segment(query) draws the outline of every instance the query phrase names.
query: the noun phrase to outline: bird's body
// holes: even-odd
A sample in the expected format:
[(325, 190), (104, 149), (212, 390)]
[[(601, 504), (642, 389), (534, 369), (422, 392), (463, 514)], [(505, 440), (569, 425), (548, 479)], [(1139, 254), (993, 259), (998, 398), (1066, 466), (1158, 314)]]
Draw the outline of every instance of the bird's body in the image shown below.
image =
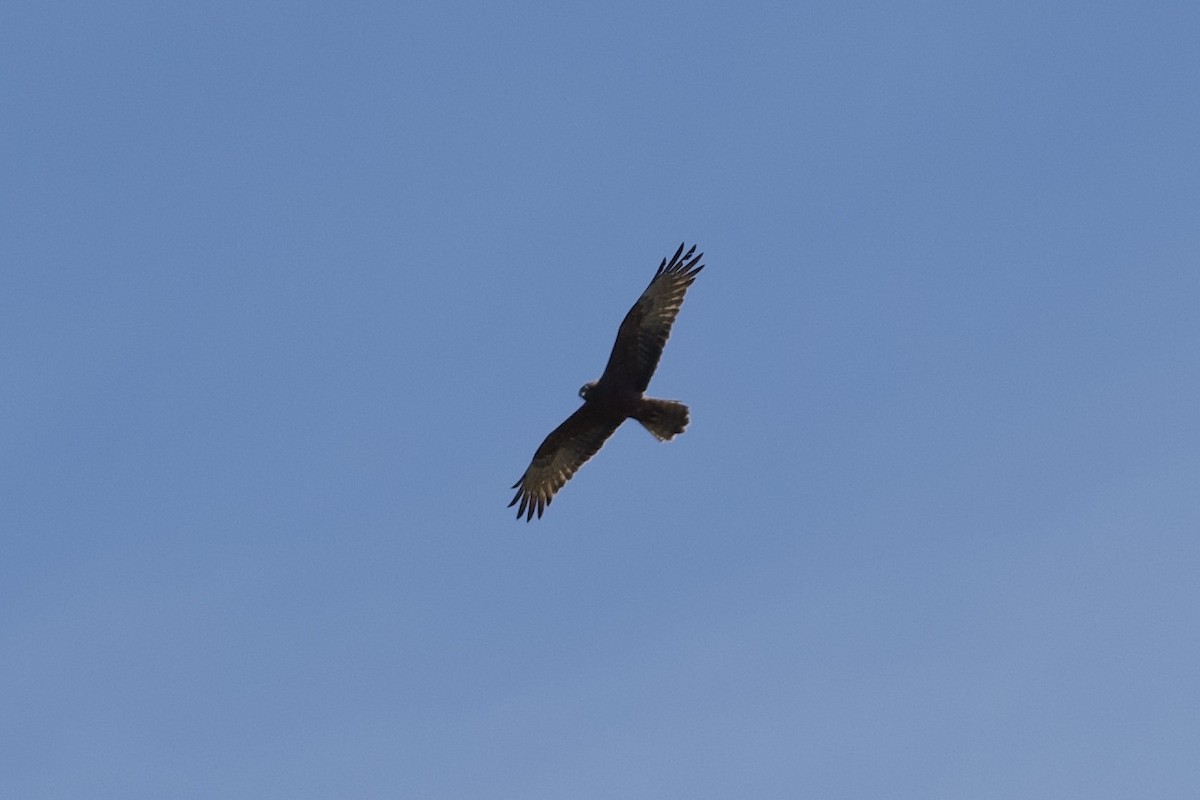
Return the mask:
[(694, 246), (684, 255), (682, 243), (670, 263), (664, 258), (653, 279), (623, 320), (607, 365), (600, 379), (584, 385), (578, 392), (585, 403), (546, 438), (536, 452), (528, 469), (513, 487), (518, 490), (509, 506), (519, 503), (517, 516), (531, 520), (535, 513), (540, 518), (555, 494), (627, 418), (636, 419), (659, 440), (669, 440), (684, 430), (689, 420), (687, 406), (675, 401), (646, 398), (644, 393), (656, 368), (687, 289), (704, 266), (698, 264), (703, 254), (693, 256)]

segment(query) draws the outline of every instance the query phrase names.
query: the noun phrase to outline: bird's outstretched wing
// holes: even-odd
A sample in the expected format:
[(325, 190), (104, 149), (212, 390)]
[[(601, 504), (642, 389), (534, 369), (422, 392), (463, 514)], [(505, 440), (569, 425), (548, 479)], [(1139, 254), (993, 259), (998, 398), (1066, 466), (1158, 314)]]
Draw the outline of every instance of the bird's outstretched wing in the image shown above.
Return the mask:
[(582, 464), (592, 457), (615, 431), (623, 419), (606, 416), (589, 403), (585, 403), (545, 438), (537, 450), (526, 472), (513, 486), (517, 491), (509, 507), (520, 501), (516, 518), (525, 515), (527, 522), (536, 514), (540, 518), (556, 492), (572, 477)]
[(695, 245), (684, 254), (683, 243), (669, 262), (664, 258), (651, 282), (625, 317), (621, 325), (611, 354), (600, 382), (631, 389), (640, 393), (645, 391), (656, 368), (687, 290), (703, 267), (699, 262), (704, 253), (693, 256)]

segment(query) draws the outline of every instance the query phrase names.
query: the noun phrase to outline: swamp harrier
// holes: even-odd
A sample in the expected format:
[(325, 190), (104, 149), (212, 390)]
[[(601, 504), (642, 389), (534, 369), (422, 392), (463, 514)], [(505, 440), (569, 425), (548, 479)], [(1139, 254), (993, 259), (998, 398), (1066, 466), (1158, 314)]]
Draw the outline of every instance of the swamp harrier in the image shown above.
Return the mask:
[(529, 522), (535, 513), (540, 518), (555, 494), (603, 444), (627, 418), (635, 419), (660, 441), (669, 440), (684, 430), (689, 421), (688, 407), (680, 402), (647, 398), (644, 393), (656, 368), (687, 290), (703, 267), (698, 264), (703, 254), (693, 256), (695, 245), (685, 253), (682, 243), (669, 263), (664, 258), (653, 279), (621, 323), (611, 355), (600, 379), (584, 385), (578, 392), (585, 403), (547, 436), (535, 453), (529, 467), (514, 486), (517, 491), (509, 507), (519, 503), (517, 519), (524, 515)]

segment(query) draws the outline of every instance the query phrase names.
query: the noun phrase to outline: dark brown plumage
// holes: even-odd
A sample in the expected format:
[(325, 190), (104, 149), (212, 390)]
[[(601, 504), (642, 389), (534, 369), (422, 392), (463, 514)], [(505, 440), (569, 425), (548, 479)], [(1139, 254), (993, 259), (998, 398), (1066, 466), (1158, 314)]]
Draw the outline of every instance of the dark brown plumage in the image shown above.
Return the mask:
[(540, 518), (555, 494), (616, 430), (626, 418), (635, 418), (659, 440), (669, 440), (684, 430), (689, 420), (687, 407), (680, 402), (647, 398), (643, 395), (656, 368), (687, 289), (704, 266), (698, 263), (704, 254), (694, 255), (695, 245), (685, 253), (682, 243), (669, 262), (664, 258), (654, 277), (622, 322), (611, 354), (601, 378), (582, 387), (579, 392), (585, 403), (545, 438), (523, 476), (513, 486), (517, 491), (509, 507), (521, 502), (516, 513), (530, 521), (535, 514)]

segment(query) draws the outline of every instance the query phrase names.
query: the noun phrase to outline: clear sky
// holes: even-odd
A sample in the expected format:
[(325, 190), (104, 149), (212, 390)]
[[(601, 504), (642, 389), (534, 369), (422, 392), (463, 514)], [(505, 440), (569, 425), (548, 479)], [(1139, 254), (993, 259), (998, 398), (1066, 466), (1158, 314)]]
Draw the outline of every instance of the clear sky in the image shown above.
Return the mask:
[[(646, 4), (348, 3), (5, 3), (0, 11), (0, 793), (5, 798), (1197, 798), (1200, 779), (1200, 4), (1140, 2)], [(543, 437), (578, 405), (577, 388), (600, 373), (620, 320), (665, 256), (686, 240), (707, 253), (650, 391), (690, 404), (692, 426), (668, 445), (627, 424), (561, 493), (542, 521), (515, 522), (509, 490)]]

